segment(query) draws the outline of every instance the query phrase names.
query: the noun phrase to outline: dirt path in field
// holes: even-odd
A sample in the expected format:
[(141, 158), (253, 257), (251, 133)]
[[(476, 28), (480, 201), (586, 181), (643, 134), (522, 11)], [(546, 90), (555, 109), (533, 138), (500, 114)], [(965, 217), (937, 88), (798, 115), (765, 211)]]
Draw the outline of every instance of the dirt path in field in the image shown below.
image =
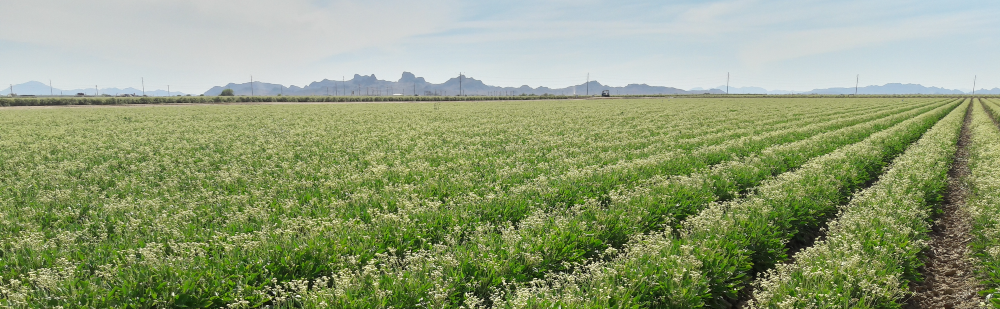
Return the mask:
[(970, 141), (971, 111), (978, 106), (974, 103), (969, 108), (964, 120), (955, 160), (948, 174), (948, 186), (941, 209), (943, 213), (933, 224), (928, 259), (922, 271), (926, 281), (911, 285), (911, 291), (915, 293), (907, 302), (905, 308), (977, 308), (979, 303), (978, 295), (979, 283), (973, 271), (974, 267), (967, 244), (972, 240), (970, 233), (972, 223), (968, 214), (963, 209), (969, 191), (963, 180), (969, 173), (967, 147)]

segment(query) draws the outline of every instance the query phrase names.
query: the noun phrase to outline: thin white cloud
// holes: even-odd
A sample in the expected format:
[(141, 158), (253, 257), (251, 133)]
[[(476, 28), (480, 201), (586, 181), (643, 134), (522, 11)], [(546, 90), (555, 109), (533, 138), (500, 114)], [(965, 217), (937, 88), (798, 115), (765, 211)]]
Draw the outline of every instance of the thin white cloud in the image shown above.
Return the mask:
[(335, 54), (383, 45), (390, 45), (402, 38), (440, 31), (450, 23), (454, 10), (449, 1), (434, 1), (420, 2), (397, 0), (375, 1), (355, 1), (345, 0), (324, 2), (305, 0), (272, 1), (266, 0), (103, 0), (99, 1), (53, 0), (5, 1), (0, 7), (5, 16), (0, 19), (0, 40), (25, 43), (86, 53), (119, 62), (170, 67), (185, 66), (193, 68), (234, 69), (249, 65), (269, 67), (302, 64)]
[[(993, 17), (1000, 9), (995, 2), (964, 0), (942, 3), (901, 0), (726, 0), (706, 1), (512, 0), (508, 1), (298, 0), (102, 0), (88, 1), (66, 0), (0, 1), (0, 55), (16, 60), (0, 69), (0, 78), (17, 84), (27, 79), (54, 79), (65, 83), (137, 86), (140, 76), (194, 92), (222, 83), (247, 79), (249, 74), (266, 81), (298, 84), (357, 73), (378, 73), (378, 77), (395, 76), (406, 70), (439, 82), (461, 71), (479, 74), (514, 84), (541, 82), (548, 84), (569, 83), (590, 71), (601, 78), (619, 77), (614, 82), (645, 82), (679, 86), (716, 86), (727, 71), (759, 87), (814, 88), (833, 82), (822, 76), (853, 75), (857, 67), (844, 74), (845, 65), (857, 63), (858, 54), (869, 62), (858, 66), (872, 71), (870, 79), (881, 70), (895, 72), (883, 80), (921, 82), (917, 75), (942, 85), (967, 70), (990, 71), (997, 64), (995, 52), (998, 23)], [(967, 42), (979, 47), (957, 61), (941, 46)], [(886, 50), (869, 47), (895, 43), (909, 46), (906, 60), (886, 55)], [(937, 43), (928, 50), (913, 50), (924, 45), (924, 38)], [(801, 72), (801, 63), (811, 63), (809, 72)]]
[(836, 27), (817, 29), (776, 31), (748, 43), (741, 48), (740, 57), (743, 62), (751, 66), (760, 66), (775, 62), (809, 56), (856, 49), (871, 46), (918, 39), (928, 39), (971, 32), (981, 25), (983, 20), (971, 14), (963, 13), (949, 16), (922, 17), (887, 23), (881, 23), (858, 26)]

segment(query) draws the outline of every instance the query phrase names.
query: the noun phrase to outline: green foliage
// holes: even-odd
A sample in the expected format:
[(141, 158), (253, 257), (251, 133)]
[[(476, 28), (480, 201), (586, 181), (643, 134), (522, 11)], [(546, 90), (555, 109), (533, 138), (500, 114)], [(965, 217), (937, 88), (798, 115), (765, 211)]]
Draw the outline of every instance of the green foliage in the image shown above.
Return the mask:
[(1000, 107), (995, 100), (982, 100), (981, 104), (984, 110), (975, 109), (972, 127), (972, 139), (970, 151), (968, 184), (970, 188), (970, 195), (967, 202), (967, 211), (971, 214), (973, 222), (972, 233), (974, 237), (970, 246), (979, 264), (980, 276), (985, 289), (979, 293), (995, 308), (1000, 308), (1000, 214), (1000, 182), (997, 177), (1000, 173), (1000, 131), (997, 126), (996, 120), (1000, 119)]
[(844, 307), (882, 308), (901, 307), (899, 303), (908, 293), (908, 283), (919, 276), (917, 269), (922, 266), (921, 255), (927, 248), (932, 215), (941, 195), (947, 186), (948, 173), (962, 126), (969, 104), (964, 104), (938, 123), (904, 153), (893, 161), (891, 167), (874, 185), (855, 195), (847, 206), (841, 207), (838, 217), (830, 223), (825, 239), (796, 254), (792, 264), (780, 265), (758, 281), (751, 308), (771, 308), (784, 306), (825, 308)]
[[(0, 306), (43, 307), (261, 307), (459, 307), (463, 305), (601, 307), (682, 307), (718, 304), (728, 293), (744, 286), (754, 265), (763, 270), (783, 259), (784, 241), (814, 229), (831, 215), (830, 208), (877, 175), (886, 162), (957, 104), (938, 100), (909, 100), (902, 104), (879, 99), (820, 99), (798, 100), (746, 99), (641, 100), (407, 104), (267, 105), (191, 106), (182, 108), (16, 109), (0, 114), (0, 124), (6, 129), (0, 158), (0, 280)], [(726, 217), (711, 222), (739, 226), (759, 241), (748, 246), (722, 225), (715, 234), (693, 228), (693, 218), (712, 218), (719, 205), (759, 206), (774, 202), (800, 211), (778, 214), (756, 211), (761, 221), (774, 223), (774, 229)], [(165, 99), (199, 102), (297, 102), (280, 100), (345, 100), (351, 97), (183, 97), (135, 99), (121, 102), (168, 103)], [(818, 199), (820, 206), (791, 198), (804, 195)], [(397, 97), (354, 97), (362, 103)], [(445, 97), (418, 97), (439, 102)], [(477, 97), (447, 97), (458, 101)]]
[(234, 91), (231, 89), (224, 89), (220, 94), (219, 96), (234, 96)]

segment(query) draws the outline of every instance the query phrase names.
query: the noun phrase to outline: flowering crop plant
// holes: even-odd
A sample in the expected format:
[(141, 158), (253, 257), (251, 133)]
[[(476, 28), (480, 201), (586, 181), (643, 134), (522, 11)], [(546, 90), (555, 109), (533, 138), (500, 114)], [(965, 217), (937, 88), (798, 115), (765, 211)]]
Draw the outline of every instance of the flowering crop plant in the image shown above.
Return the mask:
[[(931, 97), (917, 98), (663, 98), (648, 99), (306, 104), (158, 105), (95, 107), (0, 107), (0, 304), (0, 308), (670, 308), (729, 307), (743, 300), (752, 307), (886, 307), (905, 296), (908, 279), (917, 272), (937, 194), (941, 192), (966, 110), (983, 119), (986, 111), (964, 98)], [(970, 212), (978, 215), (977, 249), (985, 269), (997, 265), (997, 215), (992, 148), (980, 148), (974, 180), (985, 184)], [(828, 290), (865, 290), (838, 298)], [(872, 224), (895, 233), (867, 234)]]

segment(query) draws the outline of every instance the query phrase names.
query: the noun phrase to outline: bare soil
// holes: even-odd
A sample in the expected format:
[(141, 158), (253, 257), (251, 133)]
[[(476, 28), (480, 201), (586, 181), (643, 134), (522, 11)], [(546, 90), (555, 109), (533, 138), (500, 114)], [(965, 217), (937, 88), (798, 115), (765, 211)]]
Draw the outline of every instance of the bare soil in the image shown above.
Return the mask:
[(963, 179), (969, 174), (967, 146), (970, 142), (971, 111), (977, 105), (971, 105), (966, 114), (959, 141), (955, 160), (949, 172), (948, 187), (944, 197), (944, 203), (941, 207), (942, 214), (934, 222), (930, 246), (925, 264), (921, 270), (926, 281), (911, 285), (912, 296), (907, 302), (905, 308), (977, 308), (980, 301), (977, 294), (981, 287), (975, 275), (974, 266), (968, 245), (972, 238), (970, 232), (972, 223), (969, 216), (964, 210), (968, 189)]

